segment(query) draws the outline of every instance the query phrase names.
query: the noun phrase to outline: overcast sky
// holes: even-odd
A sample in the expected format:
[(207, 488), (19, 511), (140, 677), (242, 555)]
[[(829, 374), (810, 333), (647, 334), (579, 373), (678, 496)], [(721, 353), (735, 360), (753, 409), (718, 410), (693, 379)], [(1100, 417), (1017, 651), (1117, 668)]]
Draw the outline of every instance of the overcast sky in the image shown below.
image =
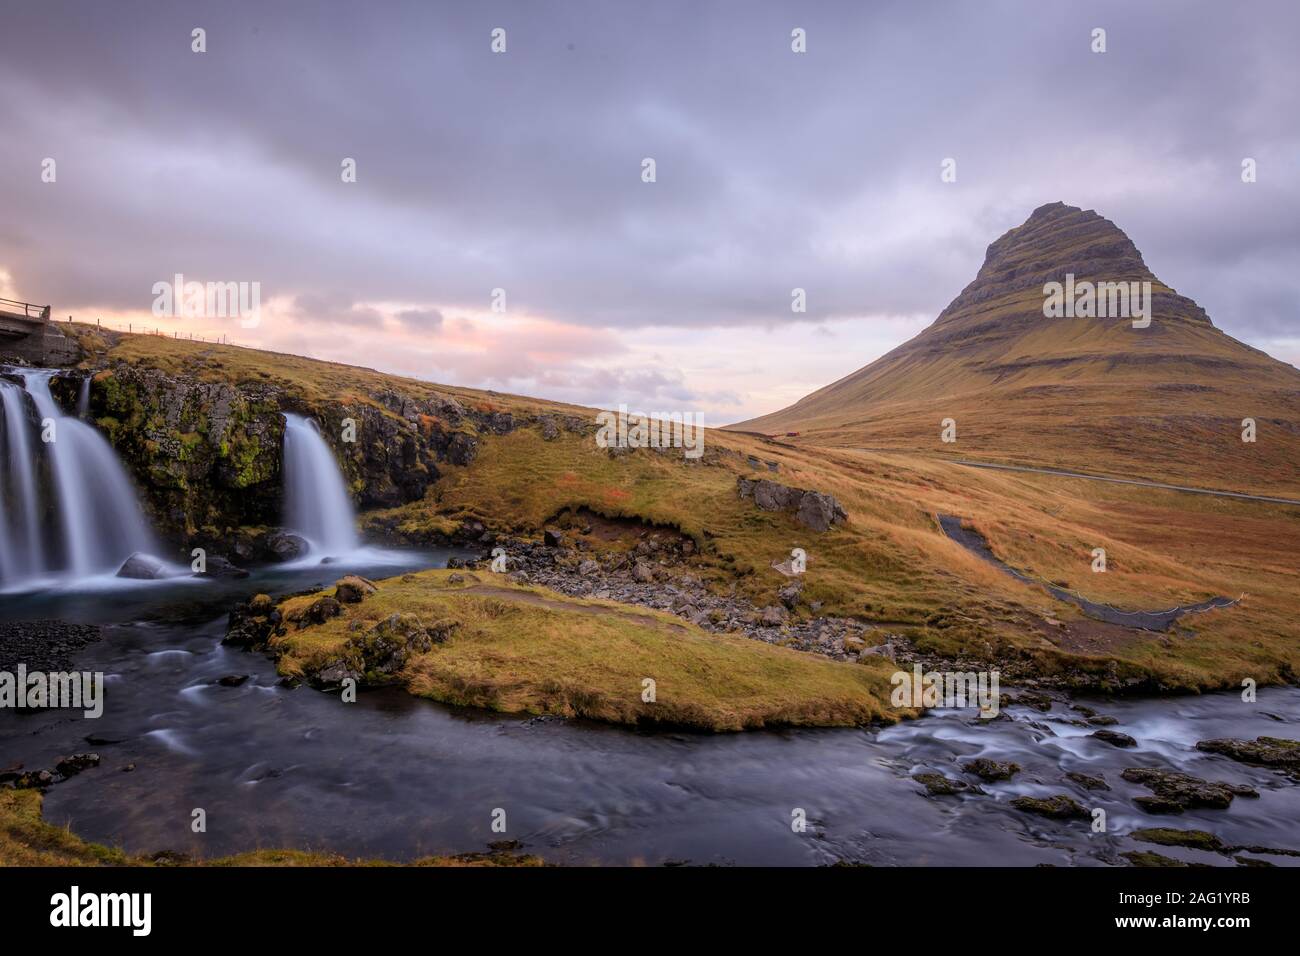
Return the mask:
[[(7, 3), (0, 19), (0, 295), (53, 304), (56, 315), (152, 324), (447, 382), (600, 405), (702, 411), (711, 425), (772, 411), (861, 366), (923, 329), (976, 273), (988, 243), (1047, 201), (1093, 208), (1128, 232), (1157, 276), (1203, 305), (1219, 328), (1296, 365), (1300, 354), (1300, 3), (1154, 2), (667, 2), (61, 3)], [(206, 317), (155, 324), (152, 286), (181, 272), (190, 280), (260, 282), (261, 325)], [(791, 288), (807, 289), (807, 314), (790, 313)], [(1242, 158), (1257, 160), (1258, 182), (1241, 182)], [(958, 181), (941, 183), (940, 164), (955, 157)], [(806, 30), (807, 53), (791, 52), (792, 29)], [(492, 289), (506, 289), (506, 313), (491, 312)], [(1106, 53), (1091, 52), (1093, 28), (1106, 29)], [(193, 28), (205, 29), (207, 53), (191, 52)], [(356, 159), (356, 183), (341, 181), (343, 159)], [(491, 31), (505, 29), (506, 53), (491, 51)], [(657, 182), (642, 182), (643, 158), (655, 159)], [(44, 159), (55, 159), (56, 182), (42, 182)]]

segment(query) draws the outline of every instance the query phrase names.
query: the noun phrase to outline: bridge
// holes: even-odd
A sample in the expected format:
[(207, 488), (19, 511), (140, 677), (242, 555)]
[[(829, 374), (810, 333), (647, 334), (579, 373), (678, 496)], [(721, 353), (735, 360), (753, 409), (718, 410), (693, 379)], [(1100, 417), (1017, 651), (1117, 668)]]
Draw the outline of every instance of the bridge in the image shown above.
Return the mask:
[(78, 361), (80, 348), (51, 322), (51, 306), (0, 298), (0, 358), (13, 357), (30, 363), (63, 365)]

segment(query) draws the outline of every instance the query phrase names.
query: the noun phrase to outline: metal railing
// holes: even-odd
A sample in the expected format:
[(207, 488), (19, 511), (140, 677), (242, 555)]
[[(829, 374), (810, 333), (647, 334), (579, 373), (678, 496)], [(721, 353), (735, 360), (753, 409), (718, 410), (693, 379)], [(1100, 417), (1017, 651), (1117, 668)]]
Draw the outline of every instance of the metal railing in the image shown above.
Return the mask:
[(20, 308), (24, 317), (37, 319), (43, 321), (50, 321), (51, 305), (40, 306), (35, 304), (0, 298), (0, 311), (9, 312), (15, 315)]

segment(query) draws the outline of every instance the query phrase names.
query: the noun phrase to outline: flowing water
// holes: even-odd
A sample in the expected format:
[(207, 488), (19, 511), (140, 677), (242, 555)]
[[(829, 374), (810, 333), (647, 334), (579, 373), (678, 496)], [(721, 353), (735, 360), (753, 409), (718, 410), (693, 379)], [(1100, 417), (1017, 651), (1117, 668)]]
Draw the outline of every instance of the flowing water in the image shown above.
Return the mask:
[[(19, 371), (36, 412), (35, 423), (27, 417), (23, 396), (11, 384), (4, 387), (5, 418), (8, 464), (15, 495), (5, 523), (13, 570), (4, 570), (0, 581), (7, 590), (20, 583), (78, 580), (114, 572), (134, 552), (157, 553), (158, 548), (138, 502), (136, 492), (111, 446), (95, 428), (62, 412), (50, 393), (51, 371)], [(44, 508), (38, 492), (40, 460), (35, 452), (39, 446), (47, 457), (58, 529), (57, 542), (42, 541), (38, 523)], [(21, 544), (14, 544), (18, 525), (24, 525)]]
[(285, 524), (309, 542), (312, 552), (335, 556), (353, 552), (359, 547), (354, 511), (342, 475), (333, 455), (314, 422), (295, 414), (285, 413), (284, 474), (286, 511)]
[[(1300, 848), (1300, 788), (1278, 775), (1194, 750), (1196, 741), (1212, 737), (1300, 736), (1300, 688), (1265, 689), (1253, 705), (1232, 694), (1153, 700), (1088, 701), (1140, 744), (1124, 751), (1091, 737), (1062, 703), (1046, 714), (1013, 705), (1000, 720), (978, 721), (971, 712), (939, 711), (919, 720), (883, 730), (811, 730), (715, 735), (641, 732), (580, 721), (539, 720), (445, 707), (393, 689), (363, 692), (355, 704), (307, 687), (283, 688), (266, 656), (222, 647), (223, 611), (236, 597), (329, 584), (348, 569), (371, 574), (381, 570), (340, 564), (310, 569), (261, 571), (245, 582), (162, 583), (152, 588), (76, 598), (36, 595), (4, 603), (6, 617), (112, 621), (104, 640), (84, 651), (76, 667), (107, 673), (107, 706), (98, 721), (65, 712), (0, 713), (0, 765), (50, 766), (60, 754), (94, 749), (104, 762), (48, 790), (44, 816), (86, 838), (143, 853), (168, 850), (212, 857), (266, 846), (308, 848), (405, 861), (425, 854), (482, 850), (489, 841), (512, 837), (553, 862), (778, 864), (809, 865), (845, 860), (883, 865), (1081, 864), (1123, 863), (1118, 852), (1142, 848), (1198, 862), (1232, 865), (1228, 856), (1134, 842), (1127, 834), (1140, 825), (1206, 829), (1232, 844)], [(1250, 783), (1262, 796), (1236, 799), (1228, 810), (1192, 810), (1178, 816), (1149, 816), (1131, 801), (1148, 791), (1119, 779), (1130, 765), (1175, 768), (1209, 779)], [(984, 784), (987, 796), (929, 797), (909, 775), (924, 769), (962, 777), (959, 763), (980, 755), (1015, 762), (1025, 769), (1008, 783)], [(1059, 793), (1108, 812), (1109, 832), (1092, 834), (1089, 821), (1055, 821), (1024, 814), (1008, 804), (1015, 795)], [(1063, 778), (1071, 769), (1104, 776), (1113, 790), (1090, 793)], [(446, 563), (441, 553), (404, 555), (411, 567)], [(790, 814), (799, 807), (807, 814), (808, 832), (793, 833)], [(191, 811), (206, 810), (207, 833), (190, 832)], [(230, 673), (251, 675), (241, 687), (219, 686), (214, 680)], [(491, 832), (492, 812), (506, 810), (507, 833)], [(1271, 856), (1279, 866), (1300, 863), (1295, 857)]]

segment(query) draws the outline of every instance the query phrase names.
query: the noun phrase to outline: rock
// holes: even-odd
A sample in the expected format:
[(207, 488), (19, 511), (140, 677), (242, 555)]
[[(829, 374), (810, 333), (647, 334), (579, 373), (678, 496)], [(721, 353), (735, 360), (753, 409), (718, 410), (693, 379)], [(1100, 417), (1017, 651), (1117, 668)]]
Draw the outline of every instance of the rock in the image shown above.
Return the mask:
[(1027, 796), (1017, 797), (1010, 801), (1012, 806), (1023, 811), (1055, 819), (1091, 819), (1091, 813), (1068, 795), (1059, 794), (1046, 798), (1039, 798)]
[(264, 647), (273, 635), (280, 622), (280, 614), (271, 598), (265, 594), (258, 594), (245, 603), (234, 606), (229, 612), (227, 629), (222, 643), (250, 649)]
[(248, 603), (248, 608), (251, 613), (264, 616), (268, 614), (275, 608), (275, 604), (271, 597), (264, 593), (259, 593), (252, 598)]
[(41, 770), (24, 773), (17, 777), (13, 782), (14, 789), (43, 789), (51, 786), (59, 780), (51, 771), (43, 769)]
[(543, 544), (549, 548), (560, 548), (564, 546), (565, 539), (563, 534), (559, 529), (553, 528), (546, 528), (543, 532)]
[(1121, 775), (1124, 780), (1142, 785), (1153, 792), (1154, 797), (1136, 797), (1135, 803), (1152, 813), (1179, 813), (1188, 808), (1199, 807), (1226, 809), (1235, 796), (1258, 797), (1258, 792), (1249, 786), (1222, 782), (1210, 782), (1184, 773), (1156, 768), (1126, 768)]
[(1136, 746), (1137, 742), (1133, 737), (1119, 732), (1103, 730), (1098, 730), (1088, 736), (1096, 738), (1117, 747), (1124, 748)]
[(632, 575), (635, 581), (646, 584), (655, 582), (655, 574), (652, 566), (644, 562), (639, 561), (633, 566)]
[(223, 676), (216, 681), (217, 684), (224, 687), (237, 687), (242, 685), (249, 679), (250, 675), (231, 674)]
[(847, 515), (843, 508), (832, 496), (813, 491), (805, 491), (798, 507), (796, 518), (801, 524), (818, 533), (825, 532), (834, 524), (847, 520)]
[(281, 529), (269, 533), (265, 540), (264, 549), (270, 559), (279, 562), (291, 561), (305, 555), (309, 549), (307, 541), (301, 536), (290, 531)]
[(458, 572), (454, 572), (448, 575), (447, 582), (450, 584), (459, 584), (464, 583), (466, 579), (464, 575)]
[(936, 796), (958, 795), (965, 793), (978, 794), (983, 792), (979, 787), (968, 784), (960, 780), (949, 778), (940, 773), (927, 771), (912, 774), (912, 779), (924, 785), (929, 795)]
[(101, 759), (99, 753), (88, 752), (74, 754), (70, 756), (60, 758), (56, 764), (55, 771), (65, 778), (70, 777), (86, 769), (98, 766)]
[(737, 490), (740, 498), (753, 500), (756, 506), (765, 511), (793, 511), (797, 521), (814, 531), (824, 532), (834, 524), (847, 520), (847, 514), (841, 505), (832, 496), (818, 492), (789, 487), (767, 479), (752, 479), (737, 477)]
[(592, 559), (588, 559), (581, 562), (578, 567), (578, 573), (585, 577), (589, 577), (600, 572), (600, 566), (598, 562)]
[(1184, 830), (1169, 828), (1145, 828), (1133, 831), (1130, 836), (1134, 839), (1166, 846), (1178, 846), (1221, 853), (1230, 849), (1216, 836), (1203, 830)]
[(1111, 726), (1118, 723), (1118, 719), (1109, 715), (1091, 715), (1086, 718), (1088, 723), (1095, 726)]
[(794, 580), (779, 590), (778, 595), (779, 600), (789, 609), (793, 611), (798, 603), (803, 587), (803, 580)]
[(203, 571), (197, 572), (195, 576), (211, 578), (227, 578), (240, 579), (249, 577), (248, 571), (235, 565), (222, 556), (216, 555), (209, 555), (205, 558)]
[(339, 602), (351, 604), (359, 603), (366, 597), (378, 591), (378, 585), (371, 581), (358, 575), (348, 575), (335, 582), (335, 597)]
[(1261, 736), (1252, 741), (1228, 738), (1204, 740), (1197, 743), (1196, 748), (1204, 752), (1219, 754), (1245, 764), (1281, 770), (1300, 780), (1300, 741), (1284, 738)]
[(153, 580), (165, 577), (167, 572), (164, 564), (160, 559), (142, 552), (137, 552), (128, 557), (116, 573), (116, 577), (128, 579)]
[(1128, 851), (1119, 855), (1129, 860), (1134, 867), (1203, 867), (1207, 864), (1194, 864), (1175, 859), (1156, 853), (1148, 851)]
[(341, 604), (333, 596), (321, 596), (300, 612), (295, 621), (299, 629), (314, 625), (321, 624), (330, 619), (339, 616), (342, 612)]
[(317, 670), (313, 677), (318, 684), (324, 686), (335, 686), (341, 684), (344, 680), (349, 679), (359, 682), (362, 676), (360, 672), (341, 659), (330, 662)]
[(962, 765), (965, 771), (979, 777), (986, 782), (992, 782), (1011, 779), (1021, 769), (1018, 764), (1007, 762), (1001, 762), (986, 758), (977, 758)]
[(543, 416), (540, 418), (543, 441), (553, 441), (559, 434), (559, 427), (553, 417), (549, 416)]
[(787, 619), (788, 615), (785, 609), (776, 605), (771, 605), (764, 608), (761, 613), (759, 623), (764, 626), (779, 626), (785, 624)]
[(1090, 775), (1085, 773), (1072, 771), (1065, 774), (1067, 779), (1089, 790), (1110, 790), (1111, 788), (1102, 775)]

